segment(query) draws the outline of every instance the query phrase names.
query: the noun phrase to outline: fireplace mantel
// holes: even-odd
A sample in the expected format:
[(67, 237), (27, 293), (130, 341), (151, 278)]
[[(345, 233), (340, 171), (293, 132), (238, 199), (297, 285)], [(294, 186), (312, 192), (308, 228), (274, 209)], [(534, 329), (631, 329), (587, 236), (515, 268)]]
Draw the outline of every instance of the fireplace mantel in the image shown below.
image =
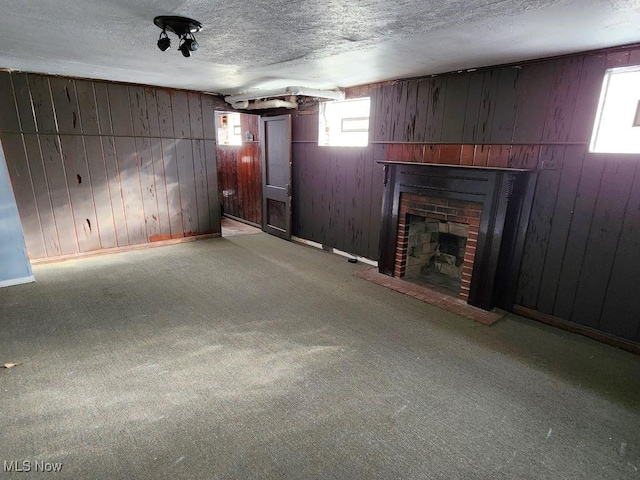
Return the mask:
[(379, 161), (385, 168), (379, 260), (379, 272), (393, 277), (398, 230), (400, 199), (401, 193), (480, 203), (482, 207), (476, 251), (468, 303), (489, 310), (497, 305), (509, 309), (513, 298), (530, 208), (526, 207), (531, 201), (536, 174), (528, 170), (401, 162)]

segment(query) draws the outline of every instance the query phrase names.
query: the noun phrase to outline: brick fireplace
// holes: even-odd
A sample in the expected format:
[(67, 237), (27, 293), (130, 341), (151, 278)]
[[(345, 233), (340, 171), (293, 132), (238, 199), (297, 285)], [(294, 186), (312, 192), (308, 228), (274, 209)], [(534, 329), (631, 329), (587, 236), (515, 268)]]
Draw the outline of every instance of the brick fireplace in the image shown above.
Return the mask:
[[(386, 275), (405, 278), (419, 284), (428, 283), (434, 278), (446, 280), (437, 287), (444, 287), (469, 304), (488, 310), (497, 305), (509, 309), (515, 295), (514, 282), (518, 272), (530, 210), (521, 208), (523, 204), (531, 205), (536, 176), (525, 170), (381, 161), (384, 168), (384, 189), (380, 238), (379, 272)], [(423, 273), (429, 278), (424, 283)]]
[(464, 301), (468, 301), (475, 258), (482, 207), (480, 203), (425, 196), (416, 194), (401, 193), (394, 272), (394, 277), (423, 278), (426, 283), (434, 283), (457, 295)]

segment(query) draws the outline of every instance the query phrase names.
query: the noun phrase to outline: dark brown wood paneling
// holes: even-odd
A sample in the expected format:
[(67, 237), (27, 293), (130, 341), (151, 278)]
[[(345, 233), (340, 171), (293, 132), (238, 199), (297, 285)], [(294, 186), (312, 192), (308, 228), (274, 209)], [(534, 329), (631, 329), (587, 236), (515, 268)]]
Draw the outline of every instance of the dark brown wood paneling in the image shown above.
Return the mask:
[[(155, 179), (158, 226), (158, 240), (166, 240), (171, 238), (171, 234), (169, 218), (169, 212), (167, 196), (167, 186), (165, 177), (162, 142), (160, 138), (152, 138), (150, 141)], [(150, 237), (152, 242), (154, 239)]]
[[(304, 156), (303, 150), (304, 144), (292, 142), (292, 184), (295, 188), (292, 188), (292, 199), (291, 203), (292, 209), (292, 235), (302, 238), (309, 238), (304, 230), (304, 220), (305, 216), (303, 199), (301, 194), (306, 187), (306, 174)], [(292, 139), (297, 121), (297, 115), (292, 118)]]
[(606, 68), (614, 68), (624, 66), (628, 64), (630, 56), (630, 52), (627, 50), (620, 50), (622, 51), (617, 50), (617, 51), (608, 52), (606, 56)]
[(543, 137), (543, 142), (566, 142), (569, 137), (576, 101), (581, 72), (583, 57), (568, 57), (568, 58), (556, 61), (549, 99)]
[[(258, 140), (259, 116), (253, 115), (241, 114), (241, 122), (243, 137), (247, 131), (254, 137), (253, 141), (244, 142), (242, 146), (222, 145), (217, 148), (219, 179), (219, 189), (222, 195), (223, 212), (236, 217), (253, 223), (262, 224), (262, 190), (261, 167), (261, 155), (260, 144)], [(299, 117), (304, 117), (309, 115), (300, 115), (295, 117), (293, 124), (298, 123)]]
[(209, 207), (211, 230), (215, 232), (220, 232), (220, 222), (221, 224), (220, 214), (219, 193), (216, 148), (215, 142), (212, 140), (207, 140), (204, 142), (205, 146), (205, 156), (207, 175), (207, 184), (208, 196), (210, 203)]
[(131, 137), (115, 137), (115, 148), (123, 200), (129, 243), (133, 245), (147, 242), (144, 207), (143, 203), (137, 155), (135, 143), (135, 139)]
[(407, 94), (407, 82), (400, 82), (393, 85), (392, 102), (392, 112), (390, 130), (390, 141), (400, 142), (405, 141), (405, 114), (407, 102), (406, 100)]
[(242, 157), (242, 164), (244, 169), (241, 173), (239, 170), (239, 176), (244, 177), (244, 181), (247, 189), (247, 193), (246, 197), (247, 201), (244, 212), (242, 212), (241, 217), (258, 224), (262, 224), (262, 194), (260, 145), (257, 143), (251, 143), (243, 146)]
[(55, 222), (60, 248), (60, 253), (64, 255), (77, 253), (79, 251), (77, 239), (77, 234), (69, 197), (69, 190), (64, 166), (62, 160), (59, 138), (55, 135), (40, 135), (40, 141), (45, 174), (49, 188), (49, 192), (53, 209)]
[(490, 145), (476, 145), (474, 151), (473, 166), (480, 167), (484, 167), (488, 166), (489, 155), (490, 151)]
[(354, 168), (350, 170), (351, 176), (347, 177), (346, 189), (347, 199), (345, 207), (345, 214), (347, 233), (345, 236), (345, 249), (350, 252), (360, 255), (364, 253), (363, 242), (364, 226), (363, 226), (365, 214), (368, 213), (368, 204), (365, 204), (366, 158), (366, 149), (359, 149), (354, 152), (355, 159)]
[(464, 126), (462, 143), (477, 143), (476, 140), (478, 138), (479, 124), (478, 120), (481, 106), (484, 81), (485, 76), (483, 71), (470, 73), (469, 80), (469, 85), (466, 108), (464, 118)]
[(25, 133), (30, 133), (36, 131), (34, 112), (27, 74), (19, 73), (12, 73), (11, 75), (17, 108), (20, 121), (20, 130)]
[(115, 139), (112, 137), (104, 137), (102, 140), (102, 145), (109, 192), (110, 196), (117, 246), (125, 246), (129, 245), (129, 238), (125, 213), (125, 207), (116, 153)]
[(32, 183), (30, 167), (28, 163), (22, 135), (18, 133), (3, 133), (0, 138), (2, 145), (23, 229), (28, 253), (30, 258), (42, 258), (47, 256), (37, 203)]
[(592, 133), (594, 122), (603, 81), (605, 70), (604, 62), (606, 57), (603, 53), (599, 55), (587, 55), (583, 61), (574, 110), (568, 140), (574, 142), (589, 142)]
[(82, 132), (86, 134), (95, 135), (100, 133), (98, 121), (98, 114), (93, 85), (91, 81), (76, 80), (75, 82), (76, 92), (78, 100), (78, 106), (80, 117), (80, 123), (82, 128)]
[[(321, 148), (311, 143), (294, 149), (295, 180), (294, 191), (302, 186), (304, 192), (294, 194), (296, 220), (297, 235), (339, 248), (367, 251), (365, 255), (376, 258), (380, 216), (374, 195), (381, 193), (382, 171), (373, 163), (374, 159), (448, 163), (455, 162), (464, 165), (541, 169), (527, 233), (526, 225), (519, 226), (518, 238), (527, 237), (518, 287), (519, 299), (529, 306), (565, 319), (571, 319), (578, 285), (585, 285), (584, 263), (587, 246), (594, 242), (591, 221), (596, 204), (602, 208), (612, 195), (621, 203), (625, 190), (600, 189), (604, 163), (616, 159), (615, 155), (586, 154), (605, 68), (612, 65), (627, 65), (635, 51), (584, 54), (511, 66), (483, 69), (479, 71), (377, 85), (368, 89), (372, 99), (370, 139), (376, 143), (369, 148), (371, 162), (365, 162), (363, 169), (369, 224), (363, 223), (362, 241), (357, 240), (357, 208), (351, 208), (359, 186), (351, 187), (352, 179), (362, 176), (359, 163), (353, 171), (344, 162), (342, 175), (335, 171), (337, 158), (344, 160), (339, 150)], [(328, 207), (335, 208), (333, 196), (340, 181), (347, 194), (343, 224), (330, 217)], [(589, 274), (600, 307), (609, 294), (600, 295), (600, 291), (608, 292), (608, 276), (603, 274), (596, 280)], [(444, 85), (441, 123), (434, 105), (433, 93), (439, 81)], [(611, 328), (628, 336), (635, 327), (635, 321), (629, 320)], [(628, 215), (622, 228), (621, 212), (617, 211), (606, 228), (620, 227), (626, 232)], [(294, 126), (297, 141), (307, 141), (302, 123)], [(604, 311), (598, 328), (608, 329)], [(612, 279), (620, 268), (609, 264)], [(334, 228), (344, 228), (344, 233), (333, 232)], [(599, 246), (589, 246), (595, 252), (602, 250)], [(309, 116), (303, 122), (310, 125)]]
[[(16, 195), (24, 221), (24, 229), (32, 257), (52, 257), (166, 239), (220, 230), (215, 160), (215, 150), (208, 154), (204, 145), (190, 140), (194, 136), (200, 139), (204, 135), (200, 93), (174, 92), (175, 116), (170, 90), (30, 74), (13, 74), (0, 72), (0, 97), (12, 107), (0, 113), (0, 129), (16, 131), (9, 140), (9, 164), (15, 173)], [(175, 153), (175, 144), (180, 144), (181, 175), (187, 183), (181, 184)], [(185, 147), (173, 137), (175, 122), (180, 133), (185, 135)], [(157, 136), (161, 134), (169, 136), (164, 148)], [(188, 209), (186, 231), (182, 213), (183, 208)], [(177, 208), (171, 225), (169, 206)], [(213, 162), (212, 168), (207, 168), (209, 159)], [(210, 190), (217, 192), (214, 197), (209, 196)]]
[(129, 86), (120, 84), (108, 84), (107, 87), (110, 111), (111, 115), (111, 123), (114, 135), (132, 136), (134, 134), (132, 116), (129, 94)]
[(159, 121), (160, 135), (165, 138), (174, 138), (174, 128), (171, 98), (169, 90), (159, 89), (156, 92), (158, 113)]
[(383, 166), (375, 161), (379, 158), (384, 158), (385, 151), (385, 146), (375, 146), (372, 150), (372, 171), (371, 194), (371, 205), (369, 225), (369, 239), (368, 254), (363, 256), (373, 259), (377, 259), (379, 251), (379, 235), (374, 235), (380, 231), (382, 220), (381, 214), (382, 210), (382, 204), (384, 177), (384, 173)]
[[(293, 127), (292, 136), (292, 142), (318, 142), (318, 113), (311, 114), (296, 115), (293, 120), (292, 129)], [(258, 139), (256, 135), (256, 140)], [(372, 112), (370, 112), (371, 116)]]
[(55, 116), (52, 103), (51, 94), (48, 77), (34, 74), (29, 74), (28, 79), (34, 113), (38, 132), (42, 132), (49, 133), (57, 131)]
[(562, 168), (549, 236), (547, 252), (544, 261), (543, 270), (536, 308), (540, 311), (552, 315), (559, 280), (574, 210), (580, 177), (586, 153), (585, 146), (569, 146), (566, 151)]
[(216, 139), (215, 114), (215, 104), (212, 95), (201, 94), (201, 103), (203, 119), (203, 132), (204, 138), (211, 139)]
[(188, 95), (186, 92), (178, 91), (171, 91), (170, 95), (173, 118), (174, 134), (176, 138), (189, 138), (191, 135), (191, 130), (189, 112)]
[(461, 143), (463, 139), (466, 106), (469, 89), (469, 73), (449, 75), (446, 80), (447, 83), (444, 104), (444, 110), (441, 137), (441, 141), (452, 143)]
[(156, 181), (155, 167), (152, 155), (150, 138), (135, 138), (135, 144), (138, 162), (143, 205), (146, 238), (147, 242), (159, 237), (161, 230), (159, 222)]
[(572, 216), (572, 220), (562, 262), (562, 266), (557, 288), (553, 314), (559, 318), (570, 319), (572, 312), (575, 295), (580, 276), (594, 208), (596, 203), (605, 162), (602, 156), (588, 155), (585, 159), (581, 175)]
[(228, 203), (228, 191), (227, 187), (230, 183), (228, 172), (228, 165), (226, 153), (227, 149), (223, 147), (217, 148), (216, 154), (217, 160), (220, 202), (223, 213), (230, 213), (230, 207)]
[(371, 231), (371, 214), (374, 209), (378, 215), (381, 209), (380, 205), (374, 205), (375, 200), (372, 200), (373, 173), (374, 163), (373, 152), (374, 146), (370, 146), (362, 150), (361, 154), (363, 170), (358, 171), (359, 179), (361, 175), (362, 201), (362, 207), (360, 211), (361, 219), (361, 237), (360, 246), (356, 245), (353, 252), (366, 258), (377, 259), (377, 253), (374, 257), (370, 256), (369, 246), (373, 236), (379, 239), (379, 231)]
[(79, 251), (86, 252), (100, 249), (101, 247), (95, 211), (93, 194), (91, 187), (91, 180), (87, 165), (83, 139), (80, 135), (62, 135), (60, 139), (62, 154), (66, 176), (66, 182), (69, 188), (68, 193), (72, 210)]
[(145, 88), (145, 99), (147, 110), (148, 127), (149, 131), (149, 135), (153, 137), (160, 137), (160, 129), (158, 112), (157, 97), (157, 90), (152, 88)]
[(499, 81), (495, 103), (495, 111), (491, 130), (490, 141), (495, 144), (510, 144), (512, 139), (517, 111), (518, 97), (520, 93), (519, 84), (521, 67), (506, 67), (499, 70)]
[(230, 209), (234, 212), (235, 216), (239, 216), (240, 210), (240, 204), (238, 183), (238, 160), (240, 148), (233, 148), (229, 150), (228, 177), (231, 180), (228, 199), (231, 205)]
[(190, 134), (191, 138), (204, 138), (204, 132), (202, 108), (200, 99), (201, 95), (195, 92), (189, 92), (188, 95), (189, 120), (190, 126)]
[(41, 153), (40, 142), (38, 136), (34, 134), (24, 135), (25, 149), (30, 168), (34, 191), (46, 252), (47, 257), (57, 256), (61, 254), (60, 244), (54, 216), (47, 178)]
[(107, 88), (108, 84), (102, 83), (94, 83), (94, 89), (100, 134), (109, 135), (113, 133), (113, 131), (109, 101), (109, 94)]
[(57, 131), (61, 133), (81, 133), (81, 126), (79, 110), (76, 93), (75, 82), (72, 80), (59, 77), (53, 77), (49, 80), (55, 113), (55, 117), (57, 121)]
[(476, 143), (491, 143), (493, 122), (495, 116), (496, 106), (500, 85), (501, 71), (505, 69), (489, 69), (484, 72), (483, 87), (482, 86), (481, 100), (478, 115), (478, 126), (475, 139)]
[[(101, 138), (88, 136), (84, 138), (87, 159), (87, 163), (92, 190), (97, 224), (95, 227), (98, 231), (102, 248), (112, 248), (117, 246), (116, 235), (112, 209), (111, 194), (103, 156)], [(113, 194), (120, 194), (119, 190)]]
[(195, 183), (195, 193), (197, 212), (197, 232), (209, 232), (211, 228), (207, 182), (206, 158), (204, 140), (192, 140), (192, 149)]
[(342, 147), (334, 150), (331, 156), (330, 170), (326, 173), (332, 178), (331, 189), (325, 191), (329, 198), (329, 218), (331, 219), (329, 227), (329, 236), (327, 240), (327, 245), (335, 245), (338, 249), (343, 251), (348, 250), (345, 246), (346, 225), (345, 218), (347, 195), (346, 183), (349, 175), (348, 171), (354, 166), (350, 154), (354, 151), (347, 147)]
[[(241, 128), (243, 139), (243, 145), (247, 146), (253, 142), (258, 143), (260, 140), (259, 136), (260, 132), (259, 124), (260, 126), (260, 116), (251, 114), (241, 114)], [(253, 140), (246, 140), (246, 133), (249, 132), (253, 138)], [(317, 115), (310, 115), (316, 119), (316, 127), (317, 125)]]
[(398, 127), (403, 127), (403, 135), (402, 137), (403, 141), (412, 142), (416, 141), (416, 134), (415, 130), (416, 126), (417, 100), (419, 82), (416, 80), (404, 82), (405, 88), (405, 96), (404, 100), (405, 104), (404, 121), (405, 122)]
[(0, 131), (10, 131), (14, 132), (21, 131), (14, 97), (11, 75), (9, 72), (0, 72), (0, 105), (2, 105), (3, 113), (0, 117)]
[(131, 116), (133, 127), (133, 134), (136, 136), (148, 136), (150, 132), (145, 90), (143, 87), (137, 86), (128, 86)]
[(171, 236), (177, 238), (183, 233), (182, 212), (180, 191), (181, 187), (178, 175), (178, 168), (174, 140), (163, 139), (161, 143), (167, 194), (167, 201)]
[(539, 143), (542, 139), (549, 100), (552, 89), (552, 82), (553, 62), (542, 62), (529, 64), (522, 67), (519, 87), (522, 94), (518, 96), (517, 112), (513, 136), (513, 143)]
[(446, 77), (434, 77), (429, 83), (428, 99), (429, 99), (426, 121), (425, 141), (430, 142), (439, 142), (441, 139), (442, 126), (444, 115), (444, 102), (446, 94)]
[(540, 155), (540, 145), (512, 145), (508, 165), (509, 168), (518, 168), (535, 170), (537, 168)]
[(395, 91), (394, 89), (394, 85), (385, 85), (378, 91), (376, 110), (377, 129), (375, 133), (374, 139), (378, 141), (389, 141), (392, 137), (391, 127), (393, 119), (393, 108), (394, 110), (393, 100)]
[(491, 167), (500, 168), (506, 168), (508, 167), (511, 145), (489, 145), (489, 154), (487, 162), (487, 166)]
[(543, 170), (539, 174), (523, 256), (521, 270), (516, 297), (516, 303), (532, 308), (536, 307), (546, 254), (549, 248), (549, 240), (558, 189), (566, 147), (562, 146), (545, 146), (541, 153), (541, 160), (555, 168)]
[[(640, 269), (640, 219), (640, 172), (637, 168), (631, 192), (629, 202), (626, 209), (615, 257), (611, 272), (601, 316), (599, 320), (598, 328), (613, 335), (640, 342), (640, 288), (640, 283), (635, 280)], [(637, 157), (629, 160), (637, 163), (640, 159)]]
[(176, 159), (178, 171), (178, 177), (180, 184), (180, 196), (182, 216), (183, 232), (186, 235), (193, 235), (198, 229), (198, 219), (193, 159), (191, 140), (176, 140)]
[(369, 126), (368, 141), (370, 142), (378, 140), (379, 133), (379, 124), (381, 120), (379, 117), (379, 110), (381, 99), (381, 88), (378, 86), (369, 89), (370, 97), (370, 115)]
[[(306, 219), (309, 237), (304, 237), (316, 242), (323, 243), (323, 226), (321, 222), (321, 210), (323, 202), (321, 184), (327, 181), (324, 177), (325, 170), (324, 163), (329, 160), (324, 154), (327, 149), (315, 148), (309, 145), (306, 149), (306, 154), (305, 158), (306, 162), (308, 193), (306, 193), (310, 208), (309, 215)], [(294, 184), (294, 192), (296, 188)]]
[(629, 201), (630, 194), (637, 162), (630, 162), (628, 158), (610, 158), (606, 162), (598, 196), (593, 215), (579, 282), (577, 288), (571, 320), (582, 325), (598, 329), (599, 320), (605, 298), (606, 291), (616, 253), (626, 207)]

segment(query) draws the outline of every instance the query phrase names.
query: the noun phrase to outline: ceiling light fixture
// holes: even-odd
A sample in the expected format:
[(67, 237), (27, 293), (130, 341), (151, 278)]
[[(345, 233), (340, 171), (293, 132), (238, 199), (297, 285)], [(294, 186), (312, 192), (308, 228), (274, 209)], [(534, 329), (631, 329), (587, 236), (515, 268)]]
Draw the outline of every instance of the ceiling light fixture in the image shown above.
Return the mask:
[(154, 18), (154, 24), (159, 27), (162, 31), (157, 43), (158, 48), (162, 51), (166, 51), (170, 46), (171, 42), (166, 32), (168, 31), (172, 32), (178, 36), (180, 40), (178, 49), (184, 57), (190, 57), (192, 52), (198, 50), (198, 44), (193, 34), (200, 31), (203, 28), (200, 22), (189, 18), (176, 16), (159, 16)]
[(166, 51), (169, 47), (170, 49), (170, 43), (171, 45), (170, 39), (166, 33), (167, 32), (163, 30), (161, 33), (157, 43), (158, 47), (161, 51)]

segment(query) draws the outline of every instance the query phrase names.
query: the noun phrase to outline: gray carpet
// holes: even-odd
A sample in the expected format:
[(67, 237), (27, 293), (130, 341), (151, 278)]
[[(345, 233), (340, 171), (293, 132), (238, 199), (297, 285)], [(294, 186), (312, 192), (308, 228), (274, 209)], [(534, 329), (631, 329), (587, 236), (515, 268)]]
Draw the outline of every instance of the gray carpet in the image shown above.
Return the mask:
[(230, 478), (623, 479), (640, 477), (640, 357), (513, 315), (489, 328), (353, 276), (359, 267), (335, 255), (260, 234), (210, 240), (36, 267), (36, 284), (0, 289), (0, 362), (23, 362), (17, 367), (0, 370), (0, 461), (31, 461), (31, 474), (8, 474), (17, 478), (49, 478), (33, 471), (35, 461), (63, 462), (63, 470), (50, 478), (213, 479)]

